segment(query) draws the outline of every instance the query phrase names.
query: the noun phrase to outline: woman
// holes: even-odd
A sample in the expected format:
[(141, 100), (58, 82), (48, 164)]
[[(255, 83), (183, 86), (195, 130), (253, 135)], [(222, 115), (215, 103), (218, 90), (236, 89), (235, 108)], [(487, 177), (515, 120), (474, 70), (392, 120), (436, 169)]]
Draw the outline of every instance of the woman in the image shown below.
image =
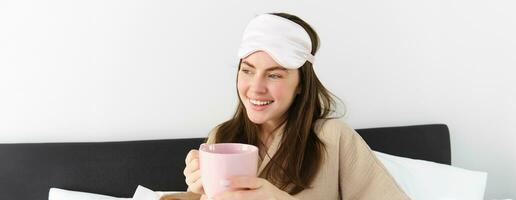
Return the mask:
[[(237, 77), (237, 86), (239, 103), (233, 118), (219, 125), (210, 133), (207, 142), (212, 143), (234, 142), (252, 144), (260, 148), (259, 177), (232, 177), (226, 184), (231, 189), (216, 196), (216, 200), (241, 199), (308, 199), (312, 200), (327, 199), (409, 199), (362, 139), (355, 131), (343, 122), (331, 117), (335, 104), (330, 93), (319, 81), (313, 69), (314, 56), (317, 51), (319, 43), (318, 35), (306, 22), (295, 16), (284, 13), (261, 14), (250, 21), (246, 28), (239, 51), (240, 62)], [(184, 172), (189, 191), (204, 194), (199, 168), (198, 151), (192, 149), (187, 156)]]

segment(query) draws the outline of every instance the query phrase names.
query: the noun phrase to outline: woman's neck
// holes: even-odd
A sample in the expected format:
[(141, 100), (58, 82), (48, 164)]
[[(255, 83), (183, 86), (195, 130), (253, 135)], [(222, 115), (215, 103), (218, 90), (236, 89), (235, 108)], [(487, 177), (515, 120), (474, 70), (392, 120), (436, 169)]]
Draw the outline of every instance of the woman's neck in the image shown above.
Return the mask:
[(268, 130), (265, 130), (264, 129), (260, 130), (260, 132), (259, 137), (261, 141), (266, 148), (267, 148), (267, 150), (270, 145), (272, 141), (272, 138), (273, 134), (272, 129)]
[(272, 142), (275, 135), (277, 131), (277, 129), (279, 129), (282, 123), (265, 123), (260, 125), (260, 131), (259, 135), (260, 139), (264, 145), (268, 148)]
[(267, 121), (261, 124), (260, 125), (260, 134), (264, 135), (268, 135), (272, 134), (285, 122), (286, 116), (282, 116), (282, 117)]

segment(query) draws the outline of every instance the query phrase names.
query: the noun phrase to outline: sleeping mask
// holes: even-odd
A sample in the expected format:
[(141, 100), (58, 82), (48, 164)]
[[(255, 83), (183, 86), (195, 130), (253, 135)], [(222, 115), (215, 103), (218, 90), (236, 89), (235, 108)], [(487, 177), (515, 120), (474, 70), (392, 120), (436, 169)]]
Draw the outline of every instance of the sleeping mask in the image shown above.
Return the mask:
[(290, 69), (296, 69), (302, 66), (307, 60), (313, 64), (314, 60), (314, 56), (311, 53), (312, 45), (310, 37), (303, 27), (294, 22), (282, 17), (270, 14), (261, 14), (251, 20), (245, 29), (241, 43), (238, 52), (238, 56), (242, 59), (257, 51), (265, 51), (279, 64), (284, 67)]

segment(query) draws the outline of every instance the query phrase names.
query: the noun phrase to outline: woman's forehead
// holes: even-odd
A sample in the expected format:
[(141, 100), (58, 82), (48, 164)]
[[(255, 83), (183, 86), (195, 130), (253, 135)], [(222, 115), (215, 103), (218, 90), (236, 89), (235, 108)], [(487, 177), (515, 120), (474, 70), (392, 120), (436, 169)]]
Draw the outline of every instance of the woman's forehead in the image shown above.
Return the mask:
[(275, 61), (273, 57), (270, 56), (267, 52), (263, 51), (257, 51), (242, 59), (242, 63), (250, 67), (259, 69), (272, 70), (278, 70), (278, 69), (287, 71), (288, 69), (282, 66)]

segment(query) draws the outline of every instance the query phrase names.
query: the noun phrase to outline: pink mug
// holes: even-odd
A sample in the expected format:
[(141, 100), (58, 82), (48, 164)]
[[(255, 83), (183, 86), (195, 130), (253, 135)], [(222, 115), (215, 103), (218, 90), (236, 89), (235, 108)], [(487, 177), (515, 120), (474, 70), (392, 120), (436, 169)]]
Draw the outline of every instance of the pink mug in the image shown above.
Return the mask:
[(202, 143), (199, 149), (199, 161), (203, 188), (209, 200), (210, 199), (227, 189), (223, 182), (228, 178), (234, 176), (257, 176), (258, 160), (258, 148), (255, 146), (247, 144), (235, 143), (226, 143), (208, 144)]

